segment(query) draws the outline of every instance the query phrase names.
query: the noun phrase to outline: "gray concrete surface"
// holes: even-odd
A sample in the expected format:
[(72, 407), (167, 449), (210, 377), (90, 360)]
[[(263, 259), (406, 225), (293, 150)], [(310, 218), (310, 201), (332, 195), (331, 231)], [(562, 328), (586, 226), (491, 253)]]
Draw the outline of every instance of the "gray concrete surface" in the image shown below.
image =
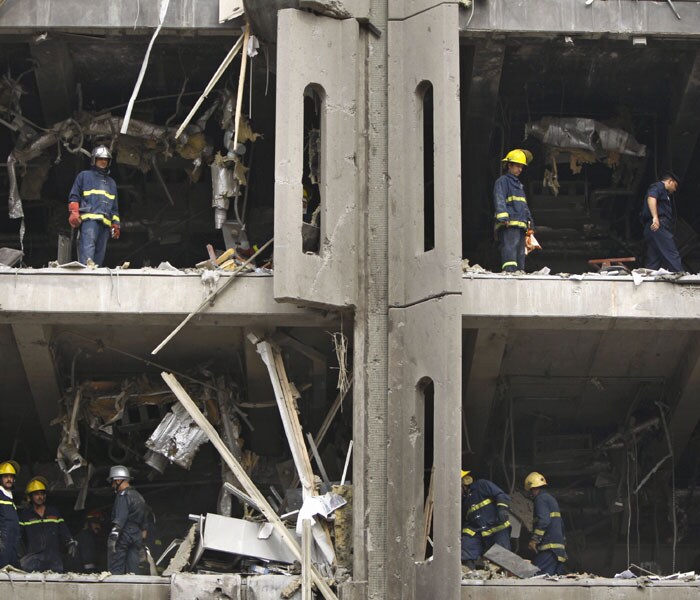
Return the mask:
[[(389, 23), (389, 100), (391, 108), (389, 115), (389, 200), (390, 204), (389, 273), (389, 301), (391, 306), (406, 306), (418, 301), (448, 293), (459, 293), (461, 268), (461, 224), (459, 218), (461, 202), (460, 171), (459, 88), (459, 41), (456, 29), (458, 14), (456, 5), (447, 4), (403, 21)], [(424, 252), (423, 93), (426, 83), (432, 84), (433, 92), (434, 237), (435, 248)]]
[(511, 600), (596, 600), (643, 600), (659, 598), (666, 600), (685, 600), (696, 599), (700, 593), (700, 582), (677, 582), (673, 581), (653, 582), (642, 579), (638, 580), (590, 579), (562, 579), (558, 581), (538, 579), (518, 581), (514, 580), (496, 580), (463, 582), (461, 588), (461, 600), (500, 600), (505, 597)]
[[(106, 269), (73, 271), (62, 269), (0, 269), (0, 322), (65, 323), (85, 323), (89, 316), (108, 324), (123, 323), (176, 324), (191, 311), (197, 308), (205, 298), (208, 290), (202, 283), (199, 275), (152, 270), (111, 271)], [(200, 324), (233, 325), (252, 325), (257, 322), (274, 323), (278, 326), (298, 324), (310, 326), (329, 322), (324, 313), (300, 309), (295, 306), (276, 302), (273, 296), (273, 278), (269, 276), (242, 275), (194, 320)], [(225, 274), (219, 281), (220, 286), (224, 281)]]
[[(58, 30), (65, 31), (131, 30), (135, 27), (143, 32), (144, 28), (152, 29), (158, 26), (160, 2), (153, 1), (113, 2), (102, 0), (87, 2), (80, 0), (11, 0), (0, 6), (0, 29), (6, 32)], [(196, 31), (198, 35), (205, 34), (232, 35), (233, 23), (219, 24), (219, 0), (170, 0), (163, 31)]]
[(546, 33), (563, 35), (576, 33), (602, 35), (608, 37), (627, 38), (634, 34), (698, 37), (700, 33), (700, 14), (697, 3), (678, 0), (674, 3), (681, 17), (679, 21), (666, 2), (627, 0), (608, 1), (596, 0), (589, 6), (582, 0), (539, 0), (535, 2), (528, 0), (512, 0), (506, 3), (499, 0), (475, 0), (474, 15), (467, 27), (471, 10), (461, 10), (460, 27), (463, 34), (474, 32)]
[[(277, 158), (275, 175), (275, 298), (288, 301), (303, 300), (317, 305), (342, 307), (355, 305), (357, 292), (357, 222), (360, 214), (357, 208), (357, 165), (355, 161), (357, 138), (357, 83), (358, 23), (353, 20), (339, 20), (288, 9), (279, 12), (277, 123), (275, 154)], [(304, 91), (310, 84), (316, 87), (322, 99), (320, 180), (319, 189), (321, 197), (320, 234), (320, 249), (318, 254), (305, 254), (302, 250), (302, 177), (304, 169)]]

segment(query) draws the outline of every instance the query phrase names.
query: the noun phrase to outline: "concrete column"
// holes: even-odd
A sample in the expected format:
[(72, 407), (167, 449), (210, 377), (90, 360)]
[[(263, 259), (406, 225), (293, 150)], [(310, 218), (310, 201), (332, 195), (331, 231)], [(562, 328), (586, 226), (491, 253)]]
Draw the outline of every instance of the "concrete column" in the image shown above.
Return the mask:
[[(357, 290), (356, 258), (357, 254), (357, 185), (356, 144), (358, 23), (353, 19), (339, 20), (290, 9), (278, 12), (278, 31), (275, 198), (275, 271), (274, 286), (276, 299), (293, 302), (301, 301), (321, 306), (342, 307), (355, 305)], [(311, 84), (321, 97), (321, 159), (320, 174), (321, 216), (320, 249), (318, 254), (305, 254), (302, 249), (302, 217), (304, 153), (304, 90)]]
[(24, 367), (26, 376), (34, 401), (42, 432), (49, 448), (58, 443), (58, 428), (51, 426), (51, 421), (58, 416), (58, 411), (61, 394), (57, 379), (53, 357), (49, 344), (49, 337), (44, 326), (26, 323), (12, 325), (14, 336)]
[[(458, 5), (414, 0), (407, 2), (392, 2), (389, 29), (389, 324), (389, 367), (387, 532), (387, 598), (417, 599), (430, 598), (450, 599), (459, 597), (460, 563), (460, 498), (459, 475), (461, 427), (461, 263), (459, 64)], [(434, 470), (434, 512), (432, 530), (434, 549), (432, 560), (426, 561), (423, 553), (424, 507), (432, 466)], [(434, 246), (427, 242), (430, 228), (430, 211), (434, 225)], [(429, 407), (427, 386), (433, 386), (432, 412)], [(426, 90), (431, 90), (432, 102), (426, 101)], [(431, 184), (433, 201), (425, 192)]]

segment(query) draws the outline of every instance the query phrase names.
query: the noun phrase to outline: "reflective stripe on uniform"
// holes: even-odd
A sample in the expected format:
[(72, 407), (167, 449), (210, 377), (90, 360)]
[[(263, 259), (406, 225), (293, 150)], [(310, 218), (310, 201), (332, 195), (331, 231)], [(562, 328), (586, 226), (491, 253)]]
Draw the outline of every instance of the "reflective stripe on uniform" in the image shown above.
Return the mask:
[(564, 544), (556, 543), (548, 543), (550, 544), (546, 544), (538, 546), (538, 551), (542, 551), (550, 549), (565, 549), (565, 545)]
[(16, 511), (16, 507), (15, 505), (12, 501), (0, 500), (0, 504), (11, 505)]
[(517, 196), (510, 196), (506, 198), (506, 202), (514, 202), (512, 201), (526, 202), (526, 198), (525, 197)]
[(503, 271), (506, 267), (513, 266), (517, 267), (518, 266), (516, 261), (508, 261), (502, 264), (502, 269)]
[(466, 534), (472, 536), (476, 535), (476, 531), (469, 528), (464, 528), (462, 531), (463, 534)]
[[(467, 514), (469, 514), (492, 503), (492, 499), (488, 498), (477, 504), (470, 506), (467, 512)], [(516, 264), (518, 263), (514, 263), (512, 264)]]
[(482, 537), (487, 537), (493, 534), (503, 530), (511, 526), (510, 521), (506, 521), (506, 522), (487, 530), (481, 532)]
[(86, 197), (92, 195), (102, 195), (106, 197), (111, 200), (113, 200), (117, 197), (113, 194), (111, 194), (104, 190), (98, 189), (87, 190), (83, 191), (83, 196)]
[(508, 504), (499, 502), (498, 504), (497, 502), (497, 506), (501, 506), (507, 508), (509, 508)]
[(501, 213), (497, 213), (495, 217), (497, 219), (507, 218), (509, 217), (509, 213), (507, 212), (503, 212)]
[(65, 519), (56, 517), (46, 517), (48, 518), (29, 521), (24, 522), (20, 521), (20, 525), (25, 526), (40, 524), (45, 523), (63, 523)]
[(95, 213), (82, 213), (80, 216), (82, 220), (95, 220), (102, 221), (102, 223), (109, 227), (112, 224), (110, 219), (104, 215)]
[(114, 215), (112, 218), (112, 221), (116, 222), (120, 222), (120, 217), (118, 215)]
[(561, 518), (561, 516), (560, 512), (550, 512), (550, 517), (554, 518), (557, 517)]
[(533, 533), (534, 533), (534, 535), (540, 536), (540, 537), (544, 535), (544, 530), (539, 529), (535, 529)]
[[(527, 229), (528, 227), (527, 223), (520, 221), (519, 221), (512, 220), (508, 221), (508, 226), (511, 227), (518, 227), (522, 228)], [(505, 226), (505, 224), (500, 222), (496, 224), (496, 228), (499, 228)]]

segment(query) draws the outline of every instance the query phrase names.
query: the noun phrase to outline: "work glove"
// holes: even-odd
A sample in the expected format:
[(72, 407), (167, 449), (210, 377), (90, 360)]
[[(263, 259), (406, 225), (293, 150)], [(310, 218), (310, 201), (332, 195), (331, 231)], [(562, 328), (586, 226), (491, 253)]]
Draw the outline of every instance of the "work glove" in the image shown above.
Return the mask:
[(67, 545), (66, 549), (69, 556), (75, 558), (77, 555), (78, 545), (78, 541), (74, 539), (70, 539), (67, 543)]
[(528, 543), (528, 548), (531, 552), (536, 553), (537, 551), (537, 541), (533, 539)]
[(79, 202), (69, 202), (69, 223), (72, 228), (79, 228), (81, 224), (79, 209)]
[(119, 531), (113, 531), (109, 534), (107, 542), (108, 556), (114, 554), (116, 550), (116, 546), (119, 535)]
[(499, 520), (503, 523), (509, 521), (510, 514), (508, 508), (504, 506), (498, 506), (498, 512)]
[(120, 235), (120, 227), (119, 223), (114, 222), (112, 225), (111, 235), (113, 239), (119, 239)]

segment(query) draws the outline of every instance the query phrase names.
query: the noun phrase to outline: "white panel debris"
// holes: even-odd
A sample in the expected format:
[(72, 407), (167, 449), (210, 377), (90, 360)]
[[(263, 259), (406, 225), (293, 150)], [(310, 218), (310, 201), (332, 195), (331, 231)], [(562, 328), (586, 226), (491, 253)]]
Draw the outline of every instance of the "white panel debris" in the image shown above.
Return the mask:
[(219, 23), (223, 23), (225, 22), (241, 16), (244, 14), (243, 0), (219, 0)]

